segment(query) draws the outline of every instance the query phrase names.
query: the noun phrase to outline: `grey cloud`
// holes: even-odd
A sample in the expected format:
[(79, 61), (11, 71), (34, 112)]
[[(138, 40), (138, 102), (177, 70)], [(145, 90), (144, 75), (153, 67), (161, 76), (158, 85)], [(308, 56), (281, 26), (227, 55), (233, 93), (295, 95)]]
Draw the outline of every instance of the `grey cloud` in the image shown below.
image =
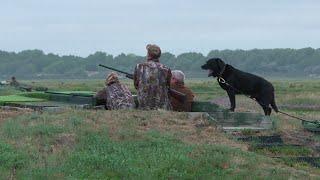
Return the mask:
[(30, 0), (26, 1), (6, 0), (0, 14), (1, 25), (0, 30), (0, 49), (14, 51), (37, 48), (50, 52), (62, 54), (73, 54), (85, 56), (98, 50), (105, 51), (112, 54), (127, 53), (134, 53), (143, 55), (145, 52), (144, 45), (150, 42), (160, 44), (165, 51), (180, 53), (188, 51), (197, 51), (206, 53), (212, 49), (239, 49), (262, 48), (277, 48), (281, 47), (294, 48), (309, 46), (318, 48), (320, 44), (320, 14), (318, 10), (320, 6), (320, 1), (310, 0), (303, 1), (295, 0), (282, 0), (258, 1), (246, 0), (242, 1), (232, 0), (221, 1), (205, 0), (200, 1), (188, 0), (177, 0), (173, 1), (165, 0), (107, 0)]

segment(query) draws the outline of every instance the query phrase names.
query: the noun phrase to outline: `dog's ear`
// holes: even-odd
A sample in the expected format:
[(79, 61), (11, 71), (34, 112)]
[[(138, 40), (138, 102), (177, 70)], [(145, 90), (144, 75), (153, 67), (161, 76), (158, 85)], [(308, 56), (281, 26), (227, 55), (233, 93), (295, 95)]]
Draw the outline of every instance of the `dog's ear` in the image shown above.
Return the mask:
[(217, 73), (222, 73), (220, 72), (224, 69), (225, 65), (225, 62), (219, 58), (216, 58), (216, 62), (218, 67), (218, 71), (220, 71)]

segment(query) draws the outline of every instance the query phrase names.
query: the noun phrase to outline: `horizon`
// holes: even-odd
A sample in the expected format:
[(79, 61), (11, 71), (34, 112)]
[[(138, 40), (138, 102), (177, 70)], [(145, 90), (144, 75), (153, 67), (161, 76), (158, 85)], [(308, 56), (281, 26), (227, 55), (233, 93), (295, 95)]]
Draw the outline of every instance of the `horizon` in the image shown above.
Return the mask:
[[(20, 53), (24, 51), (32, 51), (37, 50), (42, 51), (45, 55), (52, 54), (62, 57), (63, 56), (73, 56), (82, 58), (86, 58), (89, 56), (94, 54), (98, 52), (106, 53), (106, 55), (111, 55), (114, 57), (116, 57), (122, 54), (128, 55), (132, 54), (136, 56), (140, 56), (143, 57), (147, 54), (143, 55), (132, 53), (128, 53), (122, 52), (118, 54), (113, 54), (103, 51), (96, 51), (87, 55), (88, 56), (82, 56), (71, 54), (60, 54), (52, 52), (45, 52), (44, 50), (40, 49), (26, 49), (18, 51), (8, 51), (1, 49), (0, 50), (1, 51), (2, 51), (10, 53), (16, 53), (16, 54)], [(209, 52), (205, 54), (201, 52), (197, 52), (193, 51), (178, 53), (180, 54), (175, 54), (171, 52), (165, 51), (162, 52), (162, 54), (167, 53), (169, 53), (175, 56), (176, 57), (182, 54), (189, 53), (198, 53), (203, 55), (204, 56), (208, 56), (208, 54), (212, 51), (228, 51), (226, 50), (233, 51), (238, 51), (236, 50), (242, 51), (261, 50), (265, 50), (284, 49), (288, 49), (297, 50), (309, 48), (316, 50), (320, 49), (320, 48), (308, 47), (303, 47), (301, 48), (262, 48), (244, 49), (213, 49), (209, 51)]]

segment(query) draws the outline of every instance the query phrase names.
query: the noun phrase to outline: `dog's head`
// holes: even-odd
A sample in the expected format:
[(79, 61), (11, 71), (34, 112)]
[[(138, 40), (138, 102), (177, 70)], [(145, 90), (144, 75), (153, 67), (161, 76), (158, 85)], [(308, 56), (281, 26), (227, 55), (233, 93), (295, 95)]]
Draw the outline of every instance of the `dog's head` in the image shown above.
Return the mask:
[(225, 66), (225, 63), (219, 58), (211, 58), (213, 59), (209, 59), (206, 63), (207, 64), (202, 65), (201, 68), (205, 70), (208, 70), (208, 77), (212, 76), (215, 77), (219, 76), (220, 74), (223, 70)]

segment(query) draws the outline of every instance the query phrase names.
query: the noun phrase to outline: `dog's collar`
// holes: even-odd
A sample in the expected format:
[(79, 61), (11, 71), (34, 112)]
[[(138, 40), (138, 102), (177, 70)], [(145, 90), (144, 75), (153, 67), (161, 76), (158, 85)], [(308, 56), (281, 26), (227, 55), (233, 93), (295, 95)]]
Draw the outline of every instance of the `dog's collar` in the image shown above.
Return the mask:
[(227, 64), (226, 63), (220, 72), (218, 76), (219, 77), (221, 77), (224, 72), (226, 68)]

